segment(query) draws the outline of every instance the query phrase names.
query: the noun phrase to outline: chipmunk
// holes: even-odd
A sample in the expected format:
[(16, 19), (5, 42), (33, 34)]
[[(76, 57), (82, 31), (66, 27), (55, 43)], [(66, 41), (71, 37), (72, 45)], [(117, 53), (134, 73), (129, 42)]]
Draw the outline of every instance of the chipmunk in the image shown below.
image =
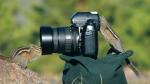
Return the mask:
[[(104, 16), (101, 16), (100, 20), (101, 18), (101, 21), (100, 25), (101, 24), (100, 30), (105, 40), (108, 41), (112, 48), (113, 49), (120, 53), (123, 53), (124, 51), (123, 47), (122, 46), (121, 40), (120, 39), (115, 33), (112, 29), (110, 25), (107, 20), (106, 20)], [(140, 75), (139, 71), (137, 69), (132, 63), (129, 59), (125, 59), (126, 62), (129, 68), (139, 77)]]
[(27, 64), (31, 61), (36, 59), (40, 57), (41, 55), (41, 48), (39, 46), (31, 44), (30, 47), (24, 47), (16, 49), (11, 57), (12, 62), (13, 62), (19, 65), (20, 66), (22, 67), (20, 68), (27, 68)]

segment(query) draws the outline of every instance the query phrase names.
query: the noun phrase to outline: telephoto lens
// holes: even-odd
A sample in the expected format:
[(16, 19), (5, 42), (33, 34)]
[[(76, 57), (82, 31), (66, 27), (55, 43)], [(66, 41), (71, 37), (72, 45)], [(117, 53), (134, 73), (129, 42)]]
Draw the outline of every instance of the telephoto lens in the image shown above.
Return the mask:
[(42, 26), (40, 29), (40, 38), (42, 53), (44, 55), (54, 53), (62, 53), (68, 55), (73, 55), (78, 54), (79, 51), (78, 46), (78, 30), (76, 27), (75, 29), (71, 28), (64, 27), (58, 28), (52, 28), (48, 26)]

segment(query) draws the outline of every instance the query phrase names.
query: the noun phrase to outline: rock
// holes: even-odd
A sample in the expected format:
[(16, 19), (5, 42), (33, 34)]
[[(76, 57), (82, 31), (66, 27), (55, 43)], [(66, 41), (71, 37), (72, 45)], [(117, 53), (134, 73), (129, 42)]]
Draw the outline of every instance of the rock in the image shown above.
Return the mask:
[(0, 84), (53, 84), (55, 83), (50, 83), (50, 81), (45, 80), (41, 78), (40, 77), (38, 74), (28, 69), (23, 69), (14, 63), (8, 62), (10, 61), (0, 59)]

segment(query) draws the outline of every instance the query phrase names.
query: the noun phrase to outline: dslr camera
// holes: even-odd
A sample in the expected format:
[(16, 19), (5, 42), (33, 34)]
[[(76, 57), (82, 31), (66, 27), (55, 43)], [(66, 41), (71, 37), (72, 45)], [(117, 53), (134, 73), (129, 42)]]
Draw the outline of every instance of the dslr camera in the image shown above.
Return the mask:
[(100, 20), (99, 16), (97, 12), (76, 12), (71, 18), (71, 25), (66, 27), (59, 27), (53, 28), (49, 26), (41, 26), (40, 29), (40, 40), (42, 52), (43, 55), (54, 53), (60, 53), (69, 56), (85, 56), (90, 57), (95, 59), (97, 58), (98, 50), (98, 33), (100, 26)]

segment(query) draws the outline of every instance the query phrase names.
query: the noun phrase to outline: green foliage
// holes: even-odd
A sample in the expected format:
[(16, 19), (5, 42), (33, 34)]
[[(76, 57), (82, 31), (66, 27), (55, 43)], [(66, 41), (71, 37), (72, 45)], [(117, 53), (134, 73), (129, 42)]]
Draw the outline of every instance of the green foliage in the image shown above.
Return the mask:
[[(134, 51), (135, 53), (133, 57), (131, 58), (137, 65), (143, 69), (148, 69), (150, 65), (149, 57), (150, 51), (149, 53), (150, 47), (149, 45), (150, 41), (150, 27), (149, 29), (150, 15), (149, 17), (150, 12), (149, 8), (150, 2), (149, 0), (38, 0), (34, 1), (30, 0), (12, 0), (14, 1), (6, 0), (1, 0), (0, 3), (0, 52), (7, 54), (5, 55), (10, 55), (12, 51), (16, 48), (20, 46), (27, 46), (32, 43), (39, 44), (39, 29), (40, 25), (51, 25), (52, 27), (61, 26), (66, 26), (70, 24), (70, 18), (72, 14), (78, 11), (97, 11), (102, 15), (106, 17), (112, 26), (113, 28), (122, 40), (124, 46), (126, 50), (130, 49)], [(58, 55), (53, 55), (54, 58), (48, 57), (44, 57), (30, 64), (29, 65), (30, 68), (39, 72), (42, 72), (41, 67), (53, 66), (52, 65), (53, 63), (58, 65), (58, 67), (55, 71), (60, 71), (63, 66), (63, 65), (58, 58)], [(99, 36), (99, 50), (100, 58), (105, 55), (109, 47), (108, 43), (105, 42), (101, 35), (100, 33)], [(54, 67), (47, 69), (49, 70), (53, 68)]]
[(35, 61), (31, 61), (33, 62), (29, 63), (28, 68), (30, 68), (35, 71), (42, 74), (44, 73), (47, 74), (58, 73), (62, 72), (63, 64), (64, 66), (64, 61), (60, 60), (60, 57), (59, 59), (58, 54), (53, 54), (49, 56), (44, 56), (39, 59)]

